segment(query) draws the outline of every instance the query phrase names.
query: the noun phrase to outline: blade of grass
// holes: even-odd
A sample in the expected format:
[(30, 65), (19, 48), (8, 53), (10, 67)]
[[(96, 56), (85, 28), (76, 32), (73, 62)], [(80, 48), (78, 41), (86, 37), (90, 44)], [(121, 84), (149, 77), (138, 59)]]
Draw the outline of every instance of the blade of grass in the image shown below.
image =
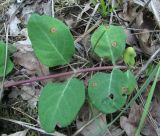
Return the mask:
[(147, 98), (146, 103), (144, 107), (144, 110), (140, 121), (137, 131), (136, 129), (136, 133), (135, 136), (140, 136), (141, 129), (143, 128), (145, 119), (148, 113), (151, 103), (153, 95), (155, 89), (159, 74), (160, 74), (160, 64), (158, 64), (159, 67), (155, 78), (152, 86), (150, 90), (149, 94)]
[(100, 0), (101, 9), (101, 13), (103, 17), (106, 17), (107, 13), (107, 8), (106, 4), (104, 0)]
[(8, 28), (9, 29), (7, 25), (6, 28), (6, 49), (5, 54), (4, 67), (3, 75), (1, 84), (0, 89), (0, 102), (3, 96), (4, 88), (5, 75), (6, 75), (7, 66), (8, 52), (8, 30), (9, 32)]

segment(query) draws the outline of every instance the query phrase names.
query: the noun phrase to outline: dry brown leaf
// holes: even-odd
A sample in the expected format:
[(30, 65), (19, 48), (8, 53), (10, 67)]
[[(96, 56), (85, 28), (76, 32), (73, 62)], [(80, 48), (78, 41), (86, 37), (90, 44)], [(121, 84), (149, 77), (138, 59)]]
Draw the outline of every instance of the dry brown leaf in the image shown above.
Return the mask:
[(13, 54), (14, 63), (18, 65), (22, 66), (28, 70), (28, 73), (36, 74), (40, 76), (44, 75), (48, 75), (49, 73), (49, 69), (45, 66), (41, 64), (40, 63), (37, 59), (33, 53), (34, 52), (28, 52), (24, 53), (20, 52), (17, 52)]

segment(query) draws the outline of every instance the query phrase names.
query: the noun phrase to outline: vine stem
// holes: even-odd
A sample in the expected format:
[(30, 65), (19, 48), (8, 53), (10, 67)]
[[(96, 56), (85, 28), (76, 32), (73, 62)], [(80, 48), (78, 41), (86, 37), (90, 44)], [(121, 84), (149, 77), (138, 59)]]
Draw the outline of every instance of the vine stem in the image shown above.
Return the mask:
[(58, 78), (68, 76), (70, 76), (74, 74), (77, 75), (75, 74), (89, 72), (97, 71), (112, 70), (113, 68), (126, 69), (127, 69), (127, 66), (104, 66), (102, 67), (96, 67), (83, 69), (79, 69), (74, 71), (65, 72), (63, 73), (53, 74), (45, 76), (38, 77), (29, 79), (30, 80), (23, 80), (15, 82), (12, 82), (4, 84), (4, 88), (15, 86), (21, 85), (24, 84), (28, 84), (36, 81), (40, 81), (54, 78)]

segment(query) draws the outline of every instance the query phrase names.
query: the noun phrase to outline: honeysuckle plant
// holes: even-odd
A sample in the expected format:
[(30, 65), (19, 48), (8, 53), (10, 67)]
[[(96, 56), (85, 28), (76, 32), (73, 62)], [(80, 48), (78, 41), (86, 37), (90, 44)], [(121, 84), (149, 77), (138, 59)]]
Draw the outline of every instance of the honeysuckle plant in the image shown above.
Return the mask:
[[(96, 108), (100, 111), (106, 114), (113, 113), (122, 108), (125, 104), (127, 99), (127, 95), (130, 95), (133, 91), (136, 85), (136, 81), (134, 75), (131, 70), (121, 71), (116, 65), (117, 60), (123, 57), (125, 51), (126, 43), (126, 34), (121, 26), (109, 25), (100, 25), (91, 36), (91, 46), (93, 50), (98, 56), (102, 58), (107, 59), (112, 62), (113, 66), (111, 72), (98, 72), (92, 75), (91, 76), (88, 82), (88, 86), (86, 89), (82, 80), (79, 79), (74, 76), (75, 73), (86, 72), (84, 70), (71, 72), (67, 74), (74, 74), (65, 81), (60, 83), (56, 82), (47, 84), (42, 88), (38, 104), (38, 113), (40, 121), (41, 126), (45, 131), (49, 132), (53, 132), (57, 124), (63, 127), (68, 126), (75, 118), (85, 101), (86, 94), (85, 90), (87, 91), (89, 98), (89, 102)], [(62, 65), (69, 64), (71, 59), (75, 52), (74, 41), (73, 37), (68, 27), (61, 21), (55, 18), (44, 15), (33, 14), (30, 18), (28, 24), (28, 32), (32, 45), (35, 54), (41, 63), (49, 67), (52, 67)], [(8, 57), (7, 74), (13, 69), (13, 64)], [(0, 75), (2, 75), (3, 63), (0, 62)], [(0, 42), (0, 50), (4, 50), (4, 44)], [(0, 54), (0, 59), (3, 60), (4, 58), (4, 54)], [(90, 71), (94, 69), (89, 68), (86, 70)], [(48, 76), (47, 78), (52, 78)]]

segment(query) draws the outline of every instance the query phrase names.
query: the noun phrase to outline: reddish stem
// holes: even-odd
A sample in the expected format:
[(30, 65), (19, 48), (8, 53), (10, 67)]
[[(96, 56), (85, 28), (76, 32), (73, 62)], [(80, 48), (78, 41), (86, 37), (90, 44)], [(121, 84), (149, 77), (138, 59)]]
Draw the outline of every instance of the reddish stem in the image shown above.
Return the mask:
[(75, 74), (88, 72), (99, 71), (108, 70), (112, 70), (113, 68), (114, 67), (114, 68), (125, 69), (128, 67), (124, 66), (115, 66), (117, 67), (112, 66), (105, 66), (103, 67), (96, 67), (83, 69), (79, 69), (75, 71), (71, 71), (57, 74), (50, 75), (44, 76), (39, 77), (30, 79), (28, 80), (24, 80), (15, 82), (11, 82), (6, 84), (4, 84), (4, 88), (15, 86), (22, 85), (22, 84), (31, 83), (36, 81), (40, 81), (54, 78), (58, 78), (67, 76)]

